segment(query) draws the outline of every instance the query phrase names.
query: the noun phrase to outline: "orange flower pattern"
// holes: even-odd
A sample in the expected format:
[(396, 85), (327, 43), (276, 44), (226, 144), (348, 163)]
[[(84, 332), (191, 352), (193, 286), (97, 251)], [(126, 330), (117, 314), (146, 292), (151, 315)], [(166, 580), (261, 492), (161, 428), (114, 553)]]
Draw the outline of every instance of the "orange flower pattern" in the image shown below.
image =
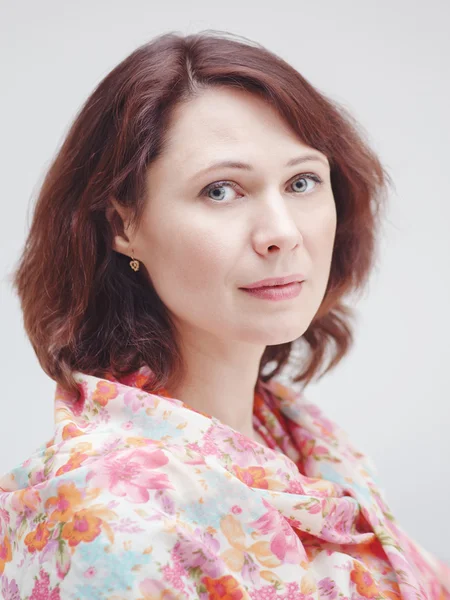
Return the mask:
[(254, 402), (254, 426), (267, 442), (267, 447), (239, 433), (212, 416), (196, 410), (162, 389), (152, 395), (142, 389), (153, 373), (146, 367), (118, 380), (109, 375), (102, 378), (74, 372), (82, 397), (79, 401), (57, 386), (55, 394), (55, 432), (30, 458), (0, 478), (0, 597), (7, 599), (50, 600), (95, 598), (110, 600), (450, 600), (450, 568), (406, 535), (391, 512), (371, 459), (352, 445), (345, 432), (300, 393), (275, 380), (256, 384)]

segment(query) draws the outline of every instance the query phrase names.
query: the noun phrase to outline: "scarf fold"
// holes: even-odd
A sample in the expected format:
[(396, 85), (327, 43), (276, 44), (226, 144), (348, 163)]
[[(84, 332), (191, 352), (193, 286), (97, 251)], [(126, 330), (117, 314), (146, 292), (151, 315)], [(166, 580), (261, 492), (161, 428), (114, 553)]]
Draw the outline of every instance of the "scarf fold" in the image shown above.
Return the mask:
[(0, 478), (0, 590), (4, 599), (27, 600), (70, 598), (132, 599), (271, 600), (450, 600), (450, 568), (410, 538), (400, 527), (390, 510), (371, 459), (353, 446), (344, 432), (301, 394), (275, 381), (256, 384), (253, 423), (273, 447), (267, 448), (205, 413), (198, 412), (163, 389), (152, 395), (140, 389), (152, 372), (144, 366), (135, 373), (119, 380), (74, 373), (83, 395), (80, 402), (57, 386), (55, 398), (55, 435), (22, 464)]

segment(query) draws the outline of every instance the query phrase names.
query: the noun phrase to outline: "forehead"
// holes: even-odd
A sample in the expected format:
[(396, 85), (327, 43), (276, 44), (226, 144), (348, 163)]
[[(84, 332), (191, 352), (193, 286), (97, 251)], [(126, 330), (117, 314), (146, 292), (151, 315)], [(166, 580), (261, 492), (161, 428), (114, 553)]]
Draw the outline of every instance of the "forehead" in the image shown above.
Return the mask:
[(264, 99), (245, 91), (223, 87), (208, 89), (200, 93), (197, 97), (177, 106), (172, 114), (168, 129), (164, 156), (173, 166), (174, 162), (183, 166), (183, 170), (193, 171), (216, 159), (245, 159), (250, 161), (264, 159), (284, 163), (297, 154), (310, 148), (302, 142), (278, 113)]

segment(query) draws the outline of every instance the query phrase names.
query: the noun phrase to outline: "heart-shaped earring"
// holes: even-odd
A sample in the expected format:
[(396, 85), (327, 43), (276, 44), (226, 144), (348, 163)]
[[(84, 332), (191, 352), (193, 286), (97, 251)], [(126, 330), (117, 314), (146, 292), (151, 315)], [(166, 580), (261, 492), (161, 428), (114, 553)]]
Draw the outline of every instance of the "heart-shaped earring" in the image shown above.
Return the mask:
[(129, 263), (131, 268), (136, 272), (140, 269), (139, 268), (140, 264), (138, 260), (133, 257), (134, 253), (132, 250), (132, 255), (131, 260)]

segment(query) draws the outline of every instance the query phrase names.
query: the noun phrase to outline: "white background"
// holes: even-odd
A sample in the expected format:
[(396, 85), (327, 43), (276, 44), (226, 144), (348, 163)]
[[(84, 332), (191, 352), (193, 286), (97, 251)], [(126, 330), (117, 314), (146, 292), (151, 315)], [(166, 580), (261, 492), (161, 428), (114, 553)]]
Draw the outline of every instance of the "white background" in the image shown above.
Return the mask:
[(308, 388), (309, 399), (319, 404), (328, 415), (346, 429), (354, 443), (375, 460), (394, 516), (413, 538), (450, 564), (450, 393), (449, 389), (450, 277), (450, 85), (450, 3), (445, 0), (354, 2), (344, 1), (242, 2), (167, 2), (102, 0), (1, 2), (0, 12), (1, 93), (0, 98), (0, 144), (2, 228), (0, 261), (1, 297), (0, 375), (1, 379), (0, 474), (21, 462), (52, 434), (54, 384), (41, 370), (23, 330), (19, 305), (7, 278), (17, 260), (29, 226), (32, 205), (49, 164), (76, 112), (101, 78), (139, 45), (168, 30), (190, 33), (209, 28), (236, 33), (258, 41), (290, 62), (318, 89), (348, 107), (368, 133), (370, 141), (396, 184), (385, 223), (378, 263), (365, 296), (357, 304), (356, 346), (334, 372)]

